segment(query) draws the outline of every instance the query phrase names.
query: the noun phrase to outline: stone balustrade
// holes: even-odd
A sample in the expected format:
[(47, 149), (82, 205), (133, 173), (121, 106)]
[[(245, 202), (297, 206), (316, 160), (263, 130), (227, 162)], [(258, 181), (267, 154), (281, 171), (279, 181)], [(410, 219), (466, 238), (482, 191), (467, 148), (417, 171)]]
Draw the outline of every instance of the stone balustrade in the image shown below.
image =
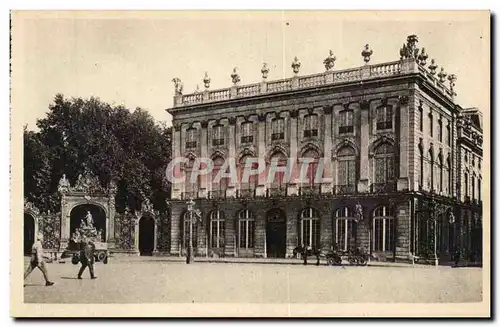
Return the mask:
[(291, 78), (273, 81), (268, 81), (264, 80), (260, 83), (232, 87), (223, 89), (211, 90), (207, 90), (190, 94), (176, 95), (174, 99), (174, 107), (179, 107), (205, 103), (221, 101), (289, 91), (346, 83), (351, 82), (362, 81), (384, 77), (398, 76), (408, 74), (413, 74), (417, 73), (421, 75), (432, 85), (443, 94), (450, 99), (454, 96), (454, 92), (441, 83), (437, 77), (429, 72), (426, 68), (420, 65), (413, 59), (405, 59), (396, 61), (379, 64), (367, 65), (350, 69), (339, 70), (304, 76), (295, 76)]

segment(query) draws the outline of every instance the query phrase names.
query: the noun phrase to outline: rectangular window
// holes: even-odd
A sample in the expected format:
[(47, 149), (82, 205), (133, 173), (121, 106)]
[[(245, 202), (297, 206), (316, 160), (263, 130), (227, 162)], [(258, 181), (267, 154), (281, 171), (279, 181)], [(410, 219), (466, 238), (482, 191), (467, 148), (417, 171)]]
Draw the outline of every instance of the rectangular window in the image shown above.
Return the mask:
[(215, 146), (219, 146), (224, 145), (224, 139), (223, 126), (221, 125), (217, 125), (213, 127), (213, 134), (212, 145)]
[(448, 122), (446, 129), (446, 144), (448, 144), (448, 146), (451, 146), (451, 134), (450, 125)]
[(377, 130), (393, 129), (392, 128), (392, 117), (393, 115), (391, 106), (387, 106), (383, 107), (377, 108), (377, 126), (376, 124)]
[(352, 133), (353, 133), (353, 111), (351, 110), (344, 110), (339, 113), (339, 134)]
[(434, 127), (433, 122), (433, 117), (432, 112), (430, 112), (428, 117), (429, 119), (429, 129), (430, 137), (433, 137), (433, 134), (434, 130), (433, 132)]
[(242, 129), (241, 143), (244, 144), (249, 143), (253, 143), (253, 135), (252, 130), (253, 124), (250, 122), (246, 122), (241, 125)]
[(315, 114), (311, 114), (313, 115), (308, 115), (304, 117), (304, 137), (314, 137), (318, 136), (318, 116)]
[(272, 122), (272, 132), (271, 139), (274, 140), (280, 140), (284, 139), (284, 120), (283, 118), (279, 118), (277, 119), (273, 119)]
[(191, 128), (186, 131), (186, 148), (188, 149), (195, 148), (197, 147), (196, 136), (196, 129), (192, 128)]
[(442, 142), (443, 140), (443, 136), (442, 121), (440, 118), (438, 121), (438, 138), (439, 142)]
[(422, 133), (423, 131), (423, 109), (421, 105), (420, 105), (418, 109), (419, 115), (418, 120), (419, 118), (419, 129)]

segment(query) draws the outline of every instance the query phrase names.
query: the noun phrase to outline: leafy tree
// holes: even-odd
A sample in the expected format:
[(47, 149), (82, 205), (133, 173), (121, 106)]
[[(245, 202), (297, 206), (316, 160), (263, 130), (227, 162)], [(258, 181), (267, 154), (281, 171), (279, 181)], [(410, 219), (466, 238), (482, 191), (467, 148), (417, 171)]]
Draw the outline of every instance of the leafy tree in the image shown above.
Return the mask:
[(94, 97), (86, 100), (79, 98), (66, 99), (63, 95), (57, 94), (45, 117), (37, 121), (39, 132), (24, 130), (24, 161), (25, 195), (43, 210), (59, 211), (60, 201), (57, 192), (57, 187), (60, 179), (64, 173), (73, 185), (78, 176), (87, 168), (98, 176), (103, 186), (107, 186), (112, 179), (117, 183), (118, 189), (116, 200), (117, 211), (122, 211), (127, 206), (134, 210), (139, 208), (142, 201), (145, 197), (149, 198), (158, 210), (165, 211), (166, 200), (169, 195), (170, 187), (165, 180), (165, 170), (171, 157), (171, 129), (162, 124), (156, 122), (148, 112), (138, 107), (133, 112), (122, 106), (112, 106)]

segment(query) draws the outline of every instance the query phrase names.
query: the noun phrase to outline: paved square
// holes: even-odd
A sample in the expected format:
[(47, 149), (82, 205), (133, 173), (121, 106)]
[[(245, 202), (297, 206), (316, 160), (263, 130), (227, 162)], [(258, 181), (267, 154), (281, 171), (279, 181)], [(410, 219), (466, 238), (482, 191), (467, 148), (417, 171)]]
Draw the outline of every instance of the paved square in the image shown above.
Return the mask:
[(220, 263), (207, 263), (199, 262), (189, 265), (178, 262), (167, 262), (159, 260), (112, 261), (108, 265), (96, 264), (95, 268), (98, 279), (90, 281), (88, 270), (84, 273), (83, 280), (76, 280), (79, 265), (53, 263), (48, 265), (50, 278), (57, 283), (51, 287), (45, 287), (41, 273), (36, 270), (25, 280), (24, 297), (27, 303), (204, 303), (210, 302), (227, 303), (274, 303), (395, 302), (474, 302), (482, 300), (482, 268), (460, 268), (399, 265), (380, 265), (364, 267), (333, 267), (308, 265)]

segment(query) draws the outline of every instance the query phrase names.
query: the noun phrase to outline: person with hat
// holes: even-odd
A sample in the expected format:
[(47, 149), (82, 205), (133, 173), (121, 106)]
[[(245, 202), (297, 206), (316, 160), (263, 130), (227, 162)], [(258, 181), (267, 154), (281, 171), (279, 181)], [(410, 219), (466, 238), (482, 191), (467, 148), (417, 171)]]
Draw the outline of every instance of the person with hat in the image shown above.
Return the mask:
[(80, 257), (81, 267), (78, 273), (78, 279), (82, 279), (82, 275), (85, 270), (88, 266), (91, 278), (92, 280), (97, 278), (94, 274), (94, 266), (93, 268), (94, 261), (94, 257), (95, 245), (90, 241), (86, 238), (82, 238), (80, 245)]
[(46, 286), (52, 286), (55, 282), (50, 281), (48, 275), (45, 262), (45, 258), (42, 244), (43, 236), (42, 234), (38, 234), (36, 239), (32, 246), (32, 250), (31, 254), (30, 263), (24, 274), (24, 280), (28, 277), (35, 268), (39, 268), (42, 273), (44, 277)]

